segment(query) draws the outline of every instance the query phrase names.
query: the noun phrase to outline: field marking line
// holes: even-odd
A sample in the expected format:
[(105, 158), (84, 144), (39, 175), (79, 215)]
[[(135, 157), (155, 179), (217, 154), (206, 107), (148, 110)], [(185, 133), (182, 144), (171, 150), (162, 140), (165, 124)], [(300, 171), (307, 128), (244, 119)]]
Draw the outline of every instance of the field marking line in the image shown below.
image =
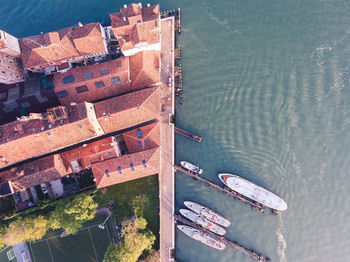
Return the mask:
[(108, 228), (108, 222), (106, 225), (106, 229), (110, 242), (111, 244), (112, 242)]
[(33, 250), (30, 242), (29, 244), (30, 248), (33, 256), (34, 262), (36, 262)]
[(50, 245), (48, 239), (46, 239), (47, 241), (48, 248), (51, 256), (52, 262), (54, 262), (54, 261), (51, 250)]
[(90, 228), (88, 228), (88, 233), (89, 231), (90, 238), (94, 251), (96, 259), (96, 262), (98, 262), (97, 254), (95, 248), (94, 243), (93, 245), (93, 240), (91, 235)]

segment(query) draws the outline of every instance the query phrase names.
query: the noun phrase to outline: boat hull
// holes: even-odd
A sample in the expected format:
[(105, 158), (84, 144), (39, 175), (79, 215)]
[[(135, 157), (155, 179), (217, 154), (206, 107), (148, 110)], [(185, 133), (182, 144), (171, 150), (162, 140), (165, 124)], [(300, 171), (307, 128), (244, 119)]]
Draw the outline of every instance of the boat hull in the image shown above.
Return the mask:
[(189, 171), (194, 173), (197, 174), (202, 174), (203, 172), (204, 171), (197, 166), (190, 163), (186, 161), (181, 161), (180, 163), (182, 167)]
[(256, 185), (251, 182), (240, 177), (236, 175), (223, 173), (225, 174), (219, 174), (218, 176), (223, 183), (231, 189), (246, 197), (251, 199), (263, 205), (276, 210), (283, 211), (287, 209), (287, 205), (283, 199), (271, 192), (261, 187)]
[(196, 229), (188, 226), (182, 225), (178, 225), (177, 228), (190, 237), (204, 244), (216, 249), (220, 250), (224, 250), (226, 247), (226, 245), (222, 242), (214, 239), (208, 235), (204, 233), (203, 233)]
[(192, 221), (197, 224), (210, 231), (214, 233), (222, 236), (226, 234), (226, 230), (222, 227), (212, 222), (211, 222), (203, 216), (192, 211), (185, 209), (181, 209), (179, 210), (181, 214), (181, 215)]
[(226, 227), (230, 226), (230, 224), (231, 224), (229, 220), (220, 214), (206, 207), (194, 202), (190, 201), (184, 201), (184, 205), (191, 210), (199, 214), (200, 214), (209, 220), (221, 226)]

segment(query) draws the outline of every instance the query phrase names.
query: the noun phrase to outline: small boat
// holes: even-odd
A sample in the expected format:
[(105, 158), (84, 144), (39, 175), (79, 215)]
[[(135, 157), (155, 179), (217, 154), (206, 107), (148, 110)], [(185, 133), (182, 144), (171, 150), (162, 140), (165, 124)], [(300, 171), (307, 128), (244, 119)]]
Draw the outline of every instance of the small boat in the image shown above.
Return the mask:
[(214, 239), (208, 235), (194, 228), (188, 226), (182, 225), (177, 225), (178, 228), (187, 235), (192, 238), (202, 243), (219, 250), (224, 250), (226, 247), (226, 245), (222, 242)]
[(188, 208), (199, 214), (200, 214), (209, 220), (217, 224), (225, 227), (229, 227), (231, 223), (230, 222), (228, 219), (216, 212), (206, 207), (194, 202), (188, 201), (184, 201), (184, 205)]
[(271, 192), (255, 184), (236, 175), (223, 173), (218, 175), (218, 176), (223, 183), (231, 189), (246, 197), (251, 199), (263, 205), (276, 210), (283, 211), (287, 209), (287, 205), (283, 199)]
[(226, 230), (222, 227), (212, 222), (211, 222), (202, 215), (196, 213), (192, 211), (185, 209), (180, 209), (179, 212), (185, 217), (201, 226), (206, 229), (209, 230), (214, 233), (222, 236), (226, 234)]
[(200, 174), (199, 175), (203, 173), (203, 170), (199, 168), (199, 167), (192, 164), (186, 161), (181, 161), (180, 163), (183, 168), (187, 169), (187, 170), (196, 174)]

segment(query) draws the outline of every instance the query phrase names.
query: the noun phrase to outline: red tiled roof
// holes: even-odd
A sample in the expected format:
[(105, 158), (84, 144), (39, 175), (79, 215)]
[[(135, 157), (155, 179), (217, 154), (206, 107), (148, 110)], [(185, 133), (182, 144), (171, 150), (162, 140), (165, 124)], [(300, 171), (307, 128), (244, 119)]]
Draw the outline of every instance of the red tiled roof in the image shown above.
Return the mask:
[(0, 173), (0, 177), (2, 181), (11, 181), (13, 189), (18, 191), (43, 183), (48, 182), (52, 180), (58, 179), (70, 173), (70, 169), (66, 169), (61, 158), (58, 154), (55, 154), (32, 162), (21, 165), (22, 166), (12, 168), (6, 171)]
[[(160, 129), (159, 124), (160, 123), (156, 122), (151, 124), (123, 133), (123, 136), (129, 153), (133, 153), (138, 152), (159, 146), (160, 144)], [(140, 133), (141, 131), (141, 138), (138, 137), (138, 129)]]
[[(79, 103), (85, 101), (93, 101), (109, 97), (128, 92), (130, 91), (129, 74), (129, 57), (123, 57), (121, 58), (98, 64), (91, 65), (74, 68), (63, 74), (54, 74), (54, 89), (55, 93), (65, 90), (69, 95), (59, 99), (62, 105), (68, 105), (72, 102)], [(74, 76), (74, 81), (69, 83), (64, 84), (63, 79), (68, 76)], [(88, 89), (88, 91), (80, 93), (77, 92), (76, 87), (83, 86), (85, 85)], [(119, 77), (120, 83), (113, 83), (112, 78)], [(102, 81), (104, 86), (100, 87), (96, 87), (96, 83)], [(108, 68), (108, 73), (101, 74), (100, 70), (104, 70)], [(83, 77), (88, 75), (92, 77)]]
[(106, 51), (99, 23), (93, 23), (83, 26), (85, 27), (78, 27), (62, 29), (54, 32), (28, 37), (20, 39), (20, 44), (22, 52), (21, 57), (25, 68), (29, 68), (42, 65), (45, 65), (52, 62), (59, 62), (63, 60), (84, 55), (97, 53)]
[(87, 111), (85, 103), (81, 103), (73, 106), (65, 107), (66, 117), (55, 120), (46, 113), (42, 115), (38, 114), (37, 119), (19, 120), (7, 124), (0, 127), (0, 168), (32, 157), (41, 155), (79, 142), (96, 136), (97, 134), (92, 124), (87, 117)]
[(61, 153), (61, 156), (66, 166), (70, 166), (70, 161), (78, 160), (81, 164), (82, 170), (91, 167), (91, 162), (98, 162), (107, 159), (111, 158), (116, 157), (116, 153), (113, 145), (113, 141), (112, 137), (106, 137), (108, 138), (101, 139), (70, 150)]
[(143, 87), (152, 85), (160, 82), (159, 60), (160, 56), (160, 51), (144, 51), (136, 54), (130, 57), (130, 66), (131, 70), (130, 72), (131, 86), (131, 90), (135, 90)]
[(116, 131), (126, 128), (131, 127), (156, 118), (160, 115), (160, 92), (158, 87), (152, 87), (130, 93), (117, 97), (95, 103), (95, 107), (96, 115), (105, 133)]
[(112, 29), (114, 34), (118, 40), (120, 46), (122, 51), (134, 48), (139, 44), (153, 44), (159, 42), (159, 5), (155, 5), (148, 7), (142, 7), (137, 4), (132, 4), (127, 6), (127, 8), (121, 8), (119, 12), (114, 13), (110, 14)]
[[(144, 177), (152, 175), (159, 173), (160, 167), (160, 147), (156, 147), (151, 149), (111, 159), (101, 162), (93, 163), (92, 168), (93, 174), (96, 180), (95, 182), (98, 189), (100, 188)], [(117, 168), (120, 167), (121, 175)], [(131, 166), (132, 163), (133, 169)]]

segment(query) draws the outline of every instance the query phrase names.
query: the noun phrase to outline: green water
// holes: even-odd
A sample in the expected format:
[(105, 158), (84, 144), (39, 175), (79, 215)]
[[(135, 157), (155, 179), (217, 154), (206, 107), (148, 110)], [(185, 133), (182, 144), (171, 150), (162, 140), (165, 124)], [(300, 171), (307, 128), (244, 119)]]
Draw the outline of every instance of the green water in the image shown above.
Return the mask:
[[(349, 178), (350, 162), (350, 85), (349, 81), (350, 39), (350, 1), (292, 0), (288, 1), (272, 0), (198, 1), (160, 1), (162, 10), (182, 7), (182, 31), (179, 41), (181, 45), (184, 88), (184, 105), (177, 104), (176, 113), (177, 125), (205, 137), (201, 143), (192, 142), (181, 136), (176, 136), (176, 162), (184, 159), (201, 165), (204, 170), (204, 177), (219, 184), (217, 173), (222, 172), (236, 173), (276, 193), (286, 200), (289, 209), (280, 216), (262, 215), (243, 204), (205, 186), (181, 174), (176, 174), (176, 210), (183, 207), (182, 200), (194, 200), (211, 207), (231, 219), (232, 225), (228, 230), (227, 236), (243, 245), (257, 250), (267, 255), (274, 261), (288, 262), (330, 261), (341, 262), (350, 260)], [(0, 0), (0, 27), (18, 36), (25, 36), (73, 25), (80, 21), (84, 23), (96, 21), (108, 22), (108, 13), (119, 9), (125, 3), (111, 0), (86, 1), (58, 0), (54, 1), (30, 0), (24, 1)], [(222, 252), (207, 247), (176, 231), (176, 256), (179, 261), (252, 261), (248, 256), (228, 248)]]

